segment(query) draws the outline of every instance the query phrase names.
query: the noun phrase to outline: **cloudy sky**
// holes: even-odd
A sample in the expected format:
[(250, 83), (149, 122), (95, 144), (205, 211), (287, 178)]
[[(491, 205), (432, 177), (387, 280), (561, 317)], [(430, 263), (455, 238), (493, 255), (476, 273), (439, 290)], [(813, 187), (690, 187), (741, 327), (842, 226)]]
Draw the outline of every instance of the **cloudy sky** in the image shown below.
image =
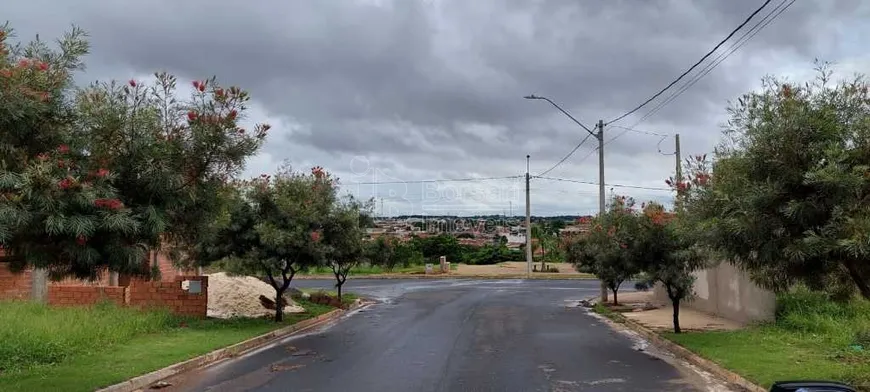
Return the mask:
[[(57, 37), (74, 23), (91, 33), (92, 50), (79, 81), (142, 78), (163, 69), (186, 81), (216, 75), (222, 83), (239, 85), (251, 92), (254, 101), (247, 120), (273, 124), (273, 130), (261, 154), (249, 161), (246, 175), (272, 172), (284, 160), (301, 169), (318, 164), (339, 175), (346, 190), (363, 197), (378, 197), (378, 212), (423, 214), (524, 213), (523, 179), (510, 179), (452, 182), (414, 182), (424, 180), (523, 176), (528, 153), (533, 176), (552, 167), (578, 144), (587, 133), (544, 101), (523, 100), (526, 94), (549, 96), (590, 128), (599, 118), (607, 121), (625, 113), (669, 83), (715, 45), (764, 1), (758, 0), (581, 1), (575, 0), (334, 0), (232, 1), (8, 0), (0, 8), (20, 40)], [(679, 97), (639, 123), (667, 94), (641, 110), (605, 128), (605, 160), (607, 191), (646, 200), (670, 200), (668, 191), (622, 187), (618, 185), (661, 188), (674, 167), (673, 134), (680, 133), (683, 155), (709, 152), (717, 142), (728, 101), (757, 86), (765, 74), (784, 75), (800, 81), (811, 73), (814, 57), (835, 62), (844, 75), (870, 67), (866, 37), (870, 36), (870, 6), (858, 0), (799, 0)], [(594, 213), (597, 209), (597, 186), (598, 168), (593, 137), (546, 176), (580, 182), (533, 179), (531, 185), (532, 213), (538, 215)], [(782, 3), (774, 0), (746, 29)], [(628, 131), (618, 127), (632, 127), (647, 133)]]

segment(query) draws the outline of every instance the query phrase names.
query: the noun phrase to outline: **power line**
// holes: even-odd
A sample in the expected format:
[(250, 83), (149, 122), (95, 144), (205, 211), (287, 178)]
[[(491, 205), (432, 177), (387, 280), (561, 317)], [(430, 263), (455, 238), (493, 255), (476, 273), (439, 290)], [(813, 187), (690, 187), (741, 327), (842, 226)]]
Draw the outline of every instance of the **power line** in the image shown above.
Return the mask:
[(658, 104), (646, 114), (637, 122), (633, 126), (639, 124), (656, 113), (674, 100), (708, 74), (731, 55), (738, 50), (792, 5), (797, 0), (783, 0), (762, 19), (755, 24), (752, 28), (744, 32), (743, 35), (733, 42), (730, 47), (721, 53), (702, 69), (692, 78), (683, 85), (680, 89), (673, 93), (665, 100)]
[[(606, 186), (615, 187), (637, 189), (651, 190), (664, 191), (671, 191), (671, 188), (659, 187), (652, 187), (633, 185), (615, 184), (611, 184), (605, 183)], [(561, 178), (547, 177), (536, 176), (533, 178), (538, 178), (546, 180), (566, 182), (577, 183), (581, 184), (594, 185), (599, 185), (598, 183), (589, 181), (585, 181), (566, 179)]]
[(616, 125), (612, 125), (612, 127), (619, 128), (623, 129), (625, 131), (607, 141), (608, 144), (626, 132), (632, 132), (660, 137), (660, 138), (656, 145), (658, 153), (665, 156), (674, 155), (674, 153), (663, 153), (661, 147), (661, 143), (668, 137), (672, 135), (668, 134), (665, 134), (647, 131), (644, 131), (633, 128)]
[(338, 185), (395, 185), (415, 183), (428, 183), (451, 182), (466, 182), (483, 181), (494, 180), (517, 179), (524, 177), (520, 175), (516, 175), (514, 176), (490, 177), (467, 178), (451, 179), (414, 180), (401, 181), (365, 182), (357, 182), (341, 183)]
[(773, 0), (766, 0), (762, 5), (751, 14), (739, 25), (713, 48), (687, 70), (661, 90), (633, 109), (618, 117), (607, 122), (609, 124), (620, 120), (630, 115), (651, 102), (677, 83), (716, 51), (720, 47), (734, 35), (743, 27), (750, 22), (750, 20), (769, 4)]
[(629, 131), (637, 133), (650, 135), (657, 136), (662, 136), (666, 137), (672, 135), (646, 131), (640, 130), (628, 127), (625, 127), (617, 125), (610, 125), (613, 127), (622, 129), (626, 131)]
[[(783, 0), (763, 18), (731, 44), (727, 50), (721, 53), (695, 75), (675, 92), (670, 95), (663, 101), (658, 104), (630, 127), (613, 126), (627, 130), (618, 134), (604, 143), (608, 144), (630, 131), (634, 131), (633, 127), (641, 123), (656, 113), (664, 107), (673, 101), (702, 78), (708, 74), (731, 55), (738, 50), (793, 4), (797, 0)], [(581, 162), (589, 157), (591, 153), (580, 160)], [(659, 146), (659, 153), (663, 155), (673, 155), (671, 154), (663, 154)], [(659, 145), (663, 140), (659, 140)]]
[(592, 134), (587, 134), (570, 152), (554, 165), (545, 171), (538, 174), (538, 176), (544, 175), (550, 172), (559, 166), (575, 153), (589, 138)]

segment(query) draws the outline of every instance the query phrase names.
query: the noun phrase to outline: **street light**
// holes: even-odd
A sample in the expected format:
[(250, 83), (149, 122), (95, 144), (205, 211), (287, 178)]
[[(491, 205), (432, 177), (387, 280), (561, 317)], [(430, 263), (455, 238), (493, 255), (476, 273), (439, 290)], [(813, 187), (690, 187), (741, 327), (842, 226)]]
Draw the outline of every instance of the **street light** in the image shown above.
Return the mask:
[(550, 99), (546, 97), (538, 96), (533, 94), (531, 95), (524, 96), (525, 99), (534, 100), (544, 100), (548, 102), (564, 114), (581, 127), (590, 134), (597, 137), (596, 133), (592, 131), (569, 113), (563, 109), (558, 105)]
[[(598, 140), (599, 144), (598, 148), (599, 156), (599, 214), (602, 215), (605, 213), (605, 196), (604, 173), (604, 152), (603, 129), (604, 125), (603, 120), (599, 120), (596, 127), (598, 130), (597, 134), (591, 130), (569, 113), (563, 109), (557, 104), (547, 97), (539, 96), (533, 94), (524, 96), (525, 99), (536, 100), (543, 100), (548, 102), (564, 114), (587, 132)], [(607, 289), (602, 281), (600, 289), (601, 302), (607, 302)]]

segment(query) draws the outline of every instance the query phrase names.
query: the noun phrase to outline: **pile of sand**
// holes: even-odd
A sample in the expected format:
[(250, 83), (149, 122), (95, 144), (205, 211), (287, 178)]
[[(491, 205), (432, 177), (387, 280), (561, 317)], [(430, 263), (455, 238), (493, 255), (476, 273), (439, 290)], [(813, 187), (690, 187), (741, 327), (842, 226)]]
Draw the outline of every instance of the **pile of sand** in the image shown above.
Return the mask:
[[(274, 315), (274, 310), (265, 309), (258, 298), (263, 295), (271, 299), (275, 298), (275, 290), (268, 284), (256, 278), (248, 276), (230, 276), (222, 272), (208, 275), (208, 305), (207, 313), (208, 317), (223, 318), (240, 317), (253, 318)], [(303, 308), (287, 298), (288, 305), (284, 309), (284, 313), (295, 313), (304, 312)]]

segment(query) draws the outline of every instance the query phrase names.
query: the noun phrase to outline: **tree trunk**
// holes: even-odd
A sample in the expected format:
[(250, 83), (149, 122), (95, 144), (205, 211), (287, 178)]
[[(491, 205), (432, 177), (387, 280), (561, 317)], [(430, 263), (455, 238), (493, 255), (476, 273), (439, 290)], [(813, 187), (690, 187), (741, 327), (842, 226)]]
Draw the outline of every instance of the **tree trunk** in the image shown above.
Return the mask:
[(844, 262), (844, 264), (848, 271), (850, 276), (858, 288), (862, 296), (866, 299), (870, 299), (870, 284), (861, 276), (860, 272), (855, 264), (855, 260), (848, 260)]
[(679, 334), (681, 333), (681, 330), (679, 322), (679, 312), (680, 300), (678, 299), (676, 300), (672, 299), (673, 311), (673, 321), (674, 333)]
[(342, 299), (342, 287), (344, 282), (339, 282), (337, 285), (337, 297), (340, 302)]
[(618, 289), (614, 288), (612, 288), (613, 296), (613, 304), (615, 305), (619, 305), (618, 300)]
[(276, 290), (275, 307), (276, 312), (275, 313), (275, 322), (279, 323), (284, 321), (283, 291), (284, 290)]

